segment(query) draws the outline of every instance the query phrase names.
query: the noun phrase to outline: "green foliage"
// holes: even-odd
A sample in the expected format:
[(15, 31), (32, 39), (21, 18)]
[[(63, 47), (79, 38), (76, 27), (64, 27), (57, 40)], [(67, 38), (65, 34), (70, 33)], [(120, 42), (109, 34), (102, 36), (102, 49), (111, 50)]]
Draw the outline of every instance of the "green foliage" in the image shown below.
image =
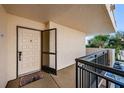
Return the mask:
[(118, 55), (120, 55), (120, 50), (124, 49), (124, 45), (123, 41), (124, 37), (124, 33), (122, 32), (118, 32), (113, 36), (111, 36), (111, 38), (109, 40), (108, 46), (106, 47), (110, 48), (114, 48), (115, 50), (115, 56), (118, 61)]
[(115, 54), (117, 61), (118, 59), (118, 55), (120, 55), (120, 50), (124, 49), (124, 32), (117, 32), (113, 35), (98, 35), (93, 38), (90, 40), (89, 39), (89, 44), (85, 47), (99, 48), (114, 48), (115, 50)]
[(109, 35), (98, 35), (93, 38), (94, 39), (89, 40), (89, 45), (87, 46), (91, 47), (95, 47), (100, 48), (98, 47), (104, 48), (107, 43), (108, 43)]

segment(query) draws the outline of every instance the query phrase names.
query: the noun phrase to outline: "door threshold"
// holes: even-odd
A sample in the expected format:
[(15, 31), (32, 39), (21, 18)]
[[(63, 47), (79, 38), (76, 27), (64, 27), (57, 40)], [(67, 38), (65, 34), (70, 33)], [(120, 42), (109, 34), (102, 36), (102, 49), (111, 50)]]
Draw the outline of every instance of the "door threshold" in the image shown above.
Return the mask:
[(18, 75), (18, 78), (28, 75), (38, 72), (42, 71), (40, 70), (36, 70), (34, 71), (29, 72), (22, 74)]

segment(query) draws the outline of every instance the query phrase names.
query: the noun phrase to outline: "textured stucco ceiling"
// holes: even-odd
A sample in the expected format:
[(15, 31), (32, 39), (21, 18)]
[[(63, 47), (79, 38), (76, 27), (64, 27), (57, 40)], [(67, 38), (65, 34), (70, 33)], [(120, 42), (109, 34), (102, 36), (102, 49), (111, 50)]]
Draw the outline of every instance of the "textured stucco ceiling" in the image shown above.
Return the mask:
[(45, 23), (49, 21), (52, 21), (62, 25), (70, 27), (77, 30), (85, 32), (88, 35), (100, 34), (114, 32), (114, 28), (113, 27), (109, 16), (105, 7), (105, 5), (85, 5), (81, 4), (75, 5), (77, 4), (71, 5), (66, 5), (62, 4), (58, 5), (52, 4), (54, 5), (46, 4), (37, 4), (31, 5), (21, 4), (23, 5), (13, 4), (9, 5), (5, 4), (7, 5), (3, 5), (6, 10), (8, 13), (23, 17), (36, 21)]

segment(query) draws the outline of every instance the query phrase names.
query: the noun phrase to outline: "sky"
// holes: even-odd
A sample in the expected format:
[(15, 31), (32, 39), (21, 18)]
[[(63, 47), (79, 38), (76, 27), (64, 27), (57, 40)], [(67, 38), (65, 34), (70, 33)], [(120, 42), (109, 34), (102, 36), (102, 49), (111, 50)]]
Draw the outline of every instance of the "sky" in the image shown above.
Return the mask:
[(117, 27), (117, 31), (123, 31), (124, 33), (124, 4), (116, 4), (115, 7), (114, 15), (115, 17)]

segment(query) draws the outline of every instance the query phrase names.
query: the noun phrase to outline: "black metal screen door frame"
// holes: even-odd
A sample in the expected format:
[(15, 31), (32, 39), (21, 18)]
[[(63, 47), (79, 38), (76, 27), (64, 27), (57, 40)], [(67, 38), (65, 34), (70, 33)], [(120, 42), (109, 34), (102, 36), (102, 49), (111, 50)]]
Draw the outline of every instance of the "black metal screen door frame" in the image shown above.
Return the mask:
[[(41, 61), (42, 65), (41, 63), (42, 67), (41, 66), (42, 70), (48, 73), (54, 74), (57, 75), (57, 29), (55, 28), (52, 29), (49, 29), (42, 31), (41, 36), (42, 37), (41, 42), (41, 48), (42, 46), (41, 51), (41, 57), (42, 63)], [(55, 31), (55, 52), (45, 51), (43, 49), (43, 42), (44, 44), (43, 40), (44, 42), (43, 37), (43, 33), (47, 32), (51, 32), (49, 31)], [(55, 68), (52, 68), (48, 66), (44, 66), (43, 63), (43, 59), (44, 59), (43, 55), (45, 54), (50, 55), (54, 55), (55, 57)]]

